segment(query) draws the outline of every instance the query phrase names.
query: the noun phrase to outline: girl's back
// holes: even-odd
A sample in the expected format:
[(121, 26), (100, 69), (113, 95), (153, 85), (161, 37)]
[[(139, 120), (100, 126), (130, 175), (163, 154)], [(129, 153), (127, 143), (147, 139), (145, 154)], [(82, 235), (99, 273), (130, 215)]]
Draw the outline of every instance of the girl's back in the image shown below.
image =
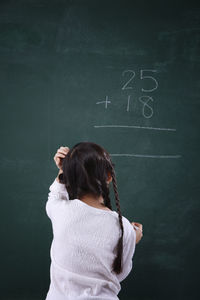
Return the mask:
[(121, 234), (121, 230), (119, 222), (118, 213), (112, 210), (106, 210), (94, 207), (87, 204), (78, 198), (70, 199), (69, 194), (64, 184), (55, 179), (49, 189), (48, 200), (46, 204), (46, 211), (52, 223), (53, 235), (53, 239), (50, 252), (51, 256), (51, 262), (50, 273), (51, 281), (46, 300), (85, 300), (93, 299), (100, 300), (119, 299), (117, 296), (121, 288), (120, 282), (127, 277), (132, 268), (132, 259), (134, 254), (136, 242), (136, 233), (128, 219), (122, 216), (123, 230), (124, 228), (123, 239), (123, 271), (117, 275), (113, 270), (113, 261), (117, 254), (117, 244)]

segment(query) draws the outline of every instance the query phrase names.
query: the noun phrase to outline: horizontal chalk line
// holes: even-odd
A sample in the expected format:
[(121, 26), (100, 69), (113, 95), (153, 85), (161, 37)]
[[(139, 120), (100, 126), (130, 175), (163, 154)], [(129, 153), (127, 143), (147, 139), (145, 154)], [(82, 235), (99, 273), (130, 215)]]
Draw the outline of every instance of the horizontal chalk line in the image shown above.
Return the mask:
[(179, 155), (151, 155), (135, 154), (126, 154), (120, 153), (118, 154), (110, 154), (110, 156), (120, 156), (135, 157), (139, 157), (154, 158), (179, 158), (183, 156)]
[(143, 126), (129, 125), (94, 125), (94, 128), (131, 128), (144, 129), (155, 130), (176, 131), (176, 129), (172, 128), (164, 128), (148, 127)]

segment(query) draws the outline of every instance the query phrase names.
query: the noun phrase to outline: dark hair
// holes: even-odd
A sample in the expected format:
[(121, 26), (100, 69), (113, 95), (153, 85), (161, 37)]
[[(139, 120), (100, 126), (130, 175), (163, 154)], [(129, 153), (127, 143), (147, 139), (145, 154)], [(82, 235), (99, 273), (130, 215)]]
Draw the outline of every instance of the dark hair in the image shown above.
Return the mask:
[(116, 178), (113, 161), (112, 162), (108, 153), (104, 148), (95, 143), (89, 142), (80, 142), (70, 149), (68, 153), (62, 161), (62, 167), (63, 173), (59, 175), (59, 179), (61, 183), (64, 183), (68, 192), (70, 200), (74, 199), (78, 199), (82, 198), (85, 194), (91, 194), (96, 197), (102, 196), (104, 200), (104, 205), (112, 210), (112, 207), (109, 195), (109, 185), (107, 182), (109, 172), (112, 177), (113, 188), (115, 197), (116, 204), (121, 230), (121, 235), (116, 246), (117, 251), (117, 255), (114, 260), (112, 266), (113, 271), (119, 274), (122, 270), (123, 244), (123, 236), (124, 230), (122, 220), (122, 214), (121, 216), (119, 197), (118, 195)]

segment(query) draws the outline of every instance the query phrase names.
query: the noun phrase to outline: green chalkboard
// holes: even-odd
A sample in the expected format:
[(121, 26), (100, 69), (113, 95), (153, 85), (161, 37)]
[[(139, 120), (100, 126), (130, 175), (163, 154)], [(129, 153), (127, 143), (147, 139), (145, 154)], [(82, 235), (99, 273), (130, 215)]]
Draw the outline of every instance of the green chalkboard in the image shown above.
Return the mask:
[[(44, 299), (49, 288), (50, 248), (52, 237), (52, 228), (45, 209), (49, 187), (57, 175), (57, 169), (52, 158), (60, 146), (70, 147), (81, 141), (91, 141), (100, 144), (109, 151), (115, 164), (122, 214), (130, 220), (142, 223), (144, 230), (143, 240), (137, 245), (131, 274), (122, 283), (119, 300), (194, 300), (198, 298), (199, 250), (200, 243), (198, 222), (199, 218), (199, 148), (200, 40), (200, 3), (191, 1), (106, 1), (22, 0), (18, 1), (0, 1), (0, 81), (1, 117), (1, 145), (0, 149), (1, 175), (1, 299)], [(112, 197), (113, 209), (115, 204)]]

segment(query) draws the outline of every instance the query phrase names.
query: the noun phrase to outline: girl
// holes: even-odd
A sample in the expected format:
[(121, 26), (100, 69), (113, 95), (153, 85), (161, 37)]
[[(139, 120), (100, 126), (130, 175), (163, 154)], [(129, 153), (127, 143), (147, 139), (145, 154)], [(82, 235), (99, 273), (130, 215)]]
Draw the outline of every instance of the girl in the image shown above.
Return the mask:
[[(83, 142), (76, 144), (71, 150), (67, 147), (60, 147), (54, 157), (55, 162), (60, 171), (49, 189), (48, 200), (46, 203), (46, 212), (52, 223), (53, 237), (50, 253), (51, 258), (50, 275), (51, 280), (49, 290), (47, 294), (46, 300), (88, 300), (92, 299), (101, 300), (110, 300), (119, 299), (117, 296), (121, 288), (120, 282), (126, 278), (132, 269), (132, 259), (135, 251), (135, 247), (142, 237), (142, 224), (134, 222), (130, 223), (128, 219), (121, 215), (119, 199), (117, 188), (114, 166), (107, 151), (97, 144), (89, 142)], [(117, 212), (112, 209), (109, 193), (109, 184), (112, 180), (114, 190)]]

